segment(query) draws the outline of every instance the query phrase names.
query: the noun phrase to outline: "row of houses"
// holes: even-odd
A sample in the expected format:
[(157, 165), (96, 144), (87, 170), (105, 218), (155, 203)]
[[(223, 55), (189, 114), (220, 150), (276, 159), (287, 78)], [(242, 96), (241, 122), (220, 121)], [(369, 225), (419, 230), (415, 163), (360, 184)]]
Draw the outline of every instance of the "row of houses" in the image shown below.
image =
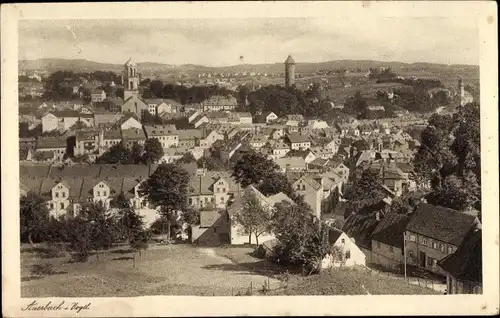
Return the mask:
[[(439, 276), (447, 277), (447, 287), (448, 293), (481, 293), (482, 288), (481, 271), (482, 262), (480, 249), (481, 231), (481, 223), (474, 212), (461, 212), (419, 201), (407, 214), (384, 213), (380, 208), (374, 213), (365, 214), (359, 213), (348, 216), (342, 229), (349, 237), (353, 238), (356, 244), (365, 254), (367, 264), (375, 264), (391, 270), (402, 272), (405, 266), (420, 269), (431, 272)], [(470, 247), (475, 246), (476, 251)]]

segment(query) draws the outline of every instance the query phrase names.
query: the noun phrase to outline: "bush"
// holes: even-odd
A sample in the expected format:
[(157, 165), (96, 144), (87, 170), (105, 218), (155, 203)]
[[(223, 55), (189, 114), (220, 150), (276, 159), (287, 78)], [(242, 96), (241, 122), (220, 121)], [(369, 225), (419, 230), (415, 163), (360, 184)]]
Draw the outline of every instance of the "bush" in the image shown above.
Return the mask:
[(266, 250), (263, 245), (259, 245), (254, 251), (254, 255), (258, 258), (263, 259), (266, 257)]
[(31, 267), (31, 274), (35, 276), (37, 276), (52, 275), (56, 273), (56, 272), (54, 268), (54, 265), (49, 263), (45, 263), (41, 264), (33, 264)]

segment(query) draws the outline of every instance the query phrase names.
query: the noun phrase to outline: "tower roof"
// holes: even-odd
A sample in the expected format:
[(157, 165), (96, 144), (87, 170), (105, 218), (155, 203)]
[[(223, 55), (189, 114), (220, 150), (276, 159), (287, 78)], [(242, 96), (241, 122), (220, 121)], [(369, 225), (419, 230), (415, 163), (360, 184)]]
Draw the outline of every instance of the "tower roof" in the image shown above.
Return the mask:
[(136, 66), (136, 65), (133, 61), (132, 63), (131, 56), (125, 63), (124, 65), (127, 66), (131, 65), (132, 66)]
[(295, 62), (291, 56), (292, 55), (289, 55), (285, 62), (285, 64), (295, 64)]

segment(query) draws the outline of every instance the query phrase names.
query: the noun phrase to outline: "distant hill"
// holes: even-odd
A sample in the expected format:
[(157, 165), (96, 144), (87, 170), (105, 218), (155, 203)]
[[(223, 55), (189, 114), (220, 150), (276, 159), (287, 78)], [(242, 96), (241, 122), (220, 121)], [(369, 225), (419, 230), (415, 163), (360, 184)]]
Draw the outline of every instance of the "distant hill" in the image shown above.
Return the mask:
[[(396, 70), (417, 70), (421, 69), (432, 70), (440, 70), (462, 72), (479, 72), (479, 66), (473, 65), (451, 65), (428, 63), (383, 62), (370, 60), (338, 60), (334, 61), (313, 63), (296, 63), (296, 70), (301, 73), (309, 73), (321, 70), (344, 69), (360, 69), (364, 72), (370, 68), (390, 67)], [(190, 74), (201, 72), (222, 72), (226, 73), (233, 72), (247, 72), (251, 71), (263, 73), (274, 73), (283, 72), (284, 68), (283, 63), (265, 64), (243, 64), (230, 66), (214, 67), (190, 64), (178, 65), (173, 65), (151, 62), (137, 63), (140, 73), (179, 74), (181, 73)], [(19, 61), (19, 70), (45, 70), (52, 72), (59, 70), (68, 70), (76, 72), (107, 71), (121, 72), (123, 68), (123, 64), (110, 64), (102, 63), (80, 59), (40, 59), (36, 60), (23, 60)]]

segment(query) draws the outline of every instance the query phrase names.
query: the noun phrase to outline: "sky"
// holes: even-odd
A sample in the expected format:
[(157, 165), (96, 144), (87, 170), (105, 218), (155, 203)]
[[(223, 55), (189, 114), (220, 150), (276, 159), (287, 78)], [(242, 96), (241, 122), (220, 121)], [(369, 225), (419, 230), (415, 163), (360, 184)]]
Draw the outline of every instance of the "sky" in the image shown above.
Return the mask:
[(477, 26), (473, 19), (455, 18), (423, 18), (417, 17), (383, 18), (378, 17), (358, 19), (352, 16), (343, 18), (262, 18), (133, 20), (20, 20), (19, 25), (19, 59), (32, 60), (42, 58), (84, 59), (104, 63), (121, 64), (130, 57), (136, 62), (154, 62), (177, 65), (184, 64), (194, 64), (210, 66), (220, 66), (241, 64), (282, 63), (290, 53), (297, 62), (318, 62), (343, 59), (411, 62), (424, 62), (450, 64), (479, 64), (479, 38)]

